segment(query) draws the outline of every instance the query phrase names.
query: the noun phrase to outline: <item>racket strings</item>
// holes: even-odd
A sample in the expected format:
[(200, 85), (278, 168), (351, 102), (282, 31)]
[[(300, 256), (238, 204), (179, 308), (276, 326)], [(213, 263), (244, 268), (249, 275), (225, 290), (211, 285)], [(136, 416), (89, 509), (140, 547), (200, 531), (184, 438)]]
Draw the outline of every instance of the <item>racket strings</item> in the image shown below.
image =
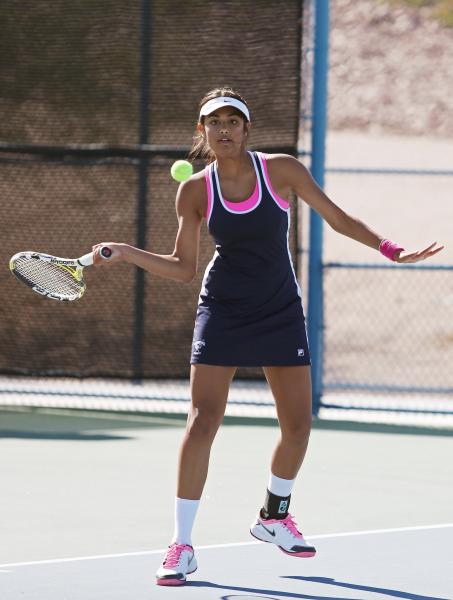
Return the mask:
[(79, 281), (66, 269), (52, 263), (38, 259), (27, 257), (17, 259), (14, 270), (18, 276), (26, 280), (29, 285), (37, 285), (50, 293), (62, 295), (69, 295), (78, 294), (84, 287), (84, 281)]

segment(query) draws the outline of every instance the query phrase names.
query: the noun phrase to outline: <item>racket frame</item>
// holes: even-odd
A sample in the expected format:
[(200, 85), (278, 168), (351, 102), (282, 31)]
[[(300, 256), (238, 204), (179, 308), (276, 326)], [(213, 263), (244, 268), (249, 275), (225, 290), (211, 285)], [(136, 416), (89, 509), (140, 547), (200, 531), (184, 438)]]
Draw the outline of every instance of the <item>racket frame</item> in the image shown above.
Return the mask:
[[(83, 279), (83, 270), (85, 266), (89, 266), (93, 264), (93, 252), (87, 254), (75, 259), (64, 258), (33, 251), (25, 251), (18, 253), (11, 257), (9, 264), (11, 272), (21, 281), (37, 293), (48, 298), (61, 301), (73, 301), (81, 298), (84, 294), (86, 289), (86, 285)], [(15, 265), (20, 258), (32, 259), (39, 260), (53, 264), (66, 270), (81, 286), (78, 292), (71, 294), (61, 294), (52, 292), (38, 284), (31, 282), (20, 273), (15, 270)]]

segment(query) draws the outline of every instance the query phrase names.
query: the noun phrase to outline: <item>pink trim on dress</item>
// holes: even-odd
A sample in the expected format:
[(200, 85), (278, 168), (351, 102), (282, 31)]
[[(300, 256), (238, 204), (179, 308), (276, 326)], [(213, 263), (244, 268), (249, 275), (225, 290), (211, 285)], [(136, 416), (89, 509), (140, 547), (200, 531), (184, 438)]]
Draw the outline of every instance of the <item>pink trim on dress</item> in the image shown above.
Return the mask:
[(276, 202), (283, 210), (287, 210), (290, 206), (289, 202), (276, 194), (272, 187), (268, 171), (266, 159), (264, 153), (259, 153), (263, 167), (263, 170), (266, 181), (267, 186), (271, 194)]
[(205, 167), (205, 178), (207, 190), (207, 208), (205, 217), (208, 221), (210, 216), (212, 205), (212, 197), (211, 184), (210, 169), (210, 165), (209, 165)]
[(237, 202), (232, 202), (227, 200), (223, 198), (225, 205), (231, 210), (237, 212), (242, 212), (249, 211), (255, 207), (258, 202), (259, 198), (259, 192), (258, 179), (257, 179), (254, 191), (252, 195), (247, 199), (243, 201)]

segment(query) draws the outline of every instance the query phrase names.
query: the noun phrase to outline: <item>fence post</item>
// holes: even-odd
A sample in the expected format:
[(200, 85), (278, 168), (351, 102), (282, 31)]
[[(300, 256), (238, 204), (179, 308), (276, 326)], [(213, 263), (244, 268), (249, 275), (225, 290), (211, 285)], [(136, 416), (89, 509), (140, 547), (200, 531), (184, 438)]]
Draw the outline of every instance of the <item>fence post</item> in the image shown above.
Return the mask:
[[(151, 0), (141, 0), (141, 39), (140, 62), (140, 93), (139, 116), (139, 144), (148, 144), (149, 124), (150, 96), (151, 37)], [(143, 364), (145, 313), (145, 271), (136, 267), (135, 281), (134, 331), (133, 336), (133, 372), (135, 380), (143, 377)], [(136, 245), (140, 248), (145, 248), (146, 242), (147, 220), (148, 165), (148, 157), (139, 158), (138, 168), (137, 213), (136, 236)]]
[[(315, 33), (313, 79), (312, 116), (312, 140), (311, 171), (314, 178), (320, 187), (324, 188), (325, 154), (325, 143), (327, 119), (327, 85), (328, 63), (329, 11), (329, 0), (315, 0)], [(310, 215), (308, 314), (308, 332), (313, 365), (312, 370), (313, 398), (313, 414), (317, 415), (319, 411), (323, 385), (322, 379), (323, 371), (323, 276), (322, 256), (323, 242), (323, 225), (321, 217), (312, 209)]]

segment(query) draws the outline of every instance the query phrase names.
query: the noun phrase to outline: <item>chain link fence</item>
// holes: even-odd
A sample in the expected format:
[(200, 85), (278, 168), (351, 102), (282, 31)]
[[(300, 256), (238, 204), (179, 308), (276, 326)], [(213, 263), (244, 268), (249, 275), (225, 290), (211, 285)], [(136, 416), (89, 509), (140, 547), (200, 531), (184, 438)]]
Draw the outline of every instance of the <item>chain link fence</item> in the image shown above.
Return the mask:
[[(53, 303), (18, 286), (7, 270), (9, 257), (20, 250), (32, 250), (70, 257), (81, 256), (98, 241), (122, 241), (163, 254), (172, 253), (177, 226), (174, 204), (177, 184), (169, 178), (172, 161), (186, 155), (195, 129), (199, 99), (209, 90), (218, 86), (231, 86), (245, 96), (251, 108), (253, 127), (250, 148), (297, 154), (301, 77), (302, 3), (291, 0), (260, 4), (251, 0), (181, 1), (154, 0), (81, 2), (20, 2), (8, 0), (0, 6), (2, 29), (0, 68), (2, 91), (0, 106), (4, 117), (0, 147), (2, 238), (0, 284), (2, 290), (0, 364), (0, 374), (95, 376), (135, 378), (179, 378), (188, 377), (191, 340), (198, 294), (204, 269), (215, 248), (203, 227), (198, 276), (191, 285), (182, 285), (121, 265), (111, 270), (87, 271), (88, 292), (80, 303)], [(262, 377), (258, 369), (242, 369), (241, 377)], [(296, 259), (296, 227), (292, 227), (291, 248)]]
[(453, 267), (448, 246), (452, 209), (450, 193), (453, 172), (439, 167), (431, 169), (373, 168), (328, 168), (328, 187), (332, 195), (344, 209), (361, 218), (374, 229), (403, 243), (407, 249), (421, 249), (434, 241), (446, 244), (446, 249), (433, 259), (413, 265), (394, 265), (373, 251), (335, 233), (327, 231), (323, 265), (324, 321), (323, 372), (323, 396), (321, 409), (338, 409), (345, 414), (344, 409), (405, 412), (444, 415), (453, 415)]

